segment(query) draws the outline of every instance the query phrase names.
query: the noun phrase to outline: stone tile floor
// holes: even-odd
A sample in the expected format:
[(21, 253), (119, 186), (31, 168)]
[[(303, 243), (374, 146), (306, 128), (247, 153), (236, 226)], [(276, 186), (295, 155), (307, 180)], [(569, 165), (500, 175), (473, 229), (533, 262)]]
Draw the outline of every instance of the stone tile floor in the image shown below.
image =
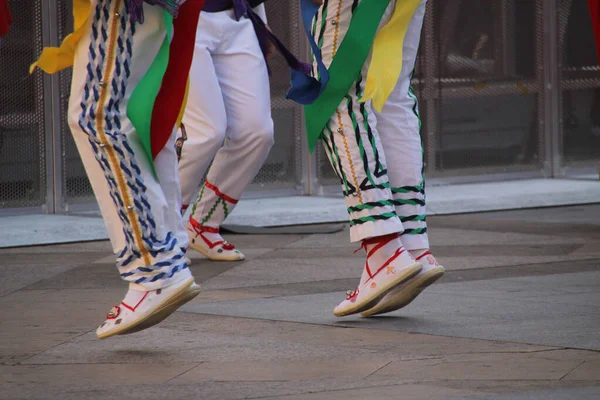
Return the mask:
[(446, 276), (405, 309), (379, 318), (334, 318), (332, 308), (357, 281), (364, 259), (352, 253), (347, 230), (328, 235), (231, 235), (226, 237), (249, 256), (243, 263), (212, 263), (192, 252), (193, 271), (205, 289), (200, 296), (158, 326), (141, 333), (97, 341), (93, 331), (110, 307), (120, 301), (125, 289), (114, 268), (108, 241), (5, 249), (0, 250), (0, 306), (4, 311), (0, 324), (0, 399), (285, 399), (369, 399), (525, 399), (600, 399), (600, 205), (432, 217), (429, 221), (433, 251), (448, 270)]

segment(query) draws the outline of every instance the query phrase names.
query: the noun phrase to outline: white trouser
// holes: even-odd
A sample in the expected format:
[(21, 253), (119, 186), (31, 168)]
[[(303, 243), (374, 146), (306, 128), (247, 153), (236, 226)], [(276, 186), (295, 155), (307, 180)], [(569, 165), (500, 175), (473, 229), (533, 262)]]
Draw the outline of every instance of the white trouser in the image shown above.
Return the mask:
[[(423, 0), (410, 23), (403, 45), (403, 61), (401, 74), (398, 83), (380, 114), (372, 109), (370, 101), (365, 103), (358, 102), (364, 89), (370, 59), (366, 62), (361, 75), (333, 115), (322, 135), (324, 146), (333, 167), (341, 180), (350, 218), (350, 233), (352, 242), (398, 232), (405, 247), (410, 250), (429, 247), (426, 230), (422, 148), (417, 100), (410, 86), (410, 80), (415, 64), (425, 10), (426, 0)], [(324, 63), (328, 68), (349, 27), (353, 11), (354, 0), (329, 0), (319, 11), (313, 23), (313, 34), (317, 43), (322, 43), (321, 48)], [(392, 1), (380, 26), (389, 21), (396, 2)]]
[(193, 207), (192, 218), (206, 226), (218, 228), (235, 206), (243, 191), (254, 178), (266, 159), (273, 144), (273, 122), (271, 118), (270, 91), (267, 67), (251, 22), (246, 18), (236, 21), (231, 10), (215, 13), (202, 12), (197, 32), (194, 57), (190, 74), (190, 86), (188, 102), (183, 121), (188, 138), (183, 145), (179, 167), (184, 205), (190, 204), (197, 192), (209, 164), (213, 161), (204, 185)]
[(123, 0), (94, 0), (92, 4), (93, 14), (86, 33), (76, 48), (69, 108), (69, 124), (104, 219), (117, 260), (117, 265), (123, 279), (140, 284), (150, 289), (158, 289), (192, 276), (183, 257), (189, 241), (179, 212), (181, 204), (174, 136), (154, 161), (158, 178), (154, 174), (133, 126), (126, 113), (129, 100), (134, 89), (156, 56), (166, 34), (162, 8), (144, 4), (144, 23), (133, 28)]

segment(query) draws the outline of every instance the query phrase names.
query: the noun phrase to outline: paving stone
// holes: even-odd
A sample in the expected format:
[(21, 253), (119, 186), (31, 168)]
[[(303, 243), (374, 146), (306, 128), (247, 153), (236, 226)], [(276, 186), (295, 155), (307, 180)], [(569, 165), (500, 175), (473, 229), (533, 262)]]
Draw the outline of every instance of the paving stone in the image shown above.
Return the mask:
[(585, 361), (567, 375), (564, 379), (574, 381), (584, 380), (585, 381), (600, 381), (600, 359), (593, 361)]
[(195, 304), (212, 303), (216, 302), (238, 300), (270, 297), (270, 295), (261, 293), (256, 293), (249, 291), (236, 289), (234, 290), (214, 290), (210, 291), (204, 290), (195, 298), (188, 304)]
[[(409, 359), (433, 357), (441, 355), (469, 353), (513, 353), (542, 352), (549, 357), (556, 348), (552, 347), (486, 340), (468, 339), (404, 332), (358, 328), (348, 329), (344, 327), (253, 319), (202, 315), (182, 312), (177, 313), (166, 321), (160, 327), (196, 332), (200, 335), (209, 334), (222, 334), (226, 335), (241, 334), (252, 337), (315, 345), (324, 345), (330, 347), (347, 347), (372, 353), (380, 351), (397, 359)], [(563, 350), (569, 359), (584, 360), (593, 360), (592, 355), (600, 355), (600, 353), (574, 350)]]
[(26, 289), (31, 290), (51, 290), (74, 289), (97, 289), (104, 288), (109, 289), (122, 288), (124, 294), (127, 289), (126, 284), (120, 279), (118, 271), (114, 263), (106, 264), (92, 264), (78, 266), (62, 273), (57, 274), (47, 279), (40, 280)]
[(552, 245), (585, 244), (585, 238), (552, 236), (545, 234), (528, 234), (509, 232), (500, 232), (466, 229), (431, 228), (428, 232), (430, 241), (433, 246), (461, 246), (465, 245), (469, 246), (478, 245), (511, 245), (534, 244)]
[(540, 208), (532, 212), (532, 210), (512, 210), (489, 213), (484, 213), (478, 214), (478, 218), (493, 220), (508, 220), (538, 222), (542, 221), (545, 224), (563, 224), (567, 221), (569, 224), (592, 225), (600, 225), (600, 205), (596, 204), (554, 208)]
[[(71, 269), (64, 273), (57, 274), (47, 279), (40, 280), (26, 288), (34, 290), (65, 289), (92, 289), (105, 288), (107, 289), (122, 288), (124, 294), (127, 289), (126, 283), (120, 279), (117, 268), (114, 263), (104, 264), (93, 264), (79, 266)], [(228, 270), (243, 265), (239, 262), (214, 262), (204, 259), (195, 261), (190, 268), (194, 276), (199, 283), (219, 275)]]
[(461, 399), (468, 400), (470, 399), (475, 400), (597, 400), (600, 396), (600, 387), (590, 387), (588, 388), (582, 388), (560, 389), (549, 391), (541, 391), (521, 393), (515, 393), (499, 395), (488, 395), (461, 397), (453, 397), (446, 400), (457, 400)]
[[(310, 235), (300, 234), (292, 234), (260, 235), (234, 234), (224, 234), (225, 239), (230, 242), (235, 244), (235, 246), (241, 249), (260, 248), (273, 248), (275, 249), (284, 247), (301, 239)], [(328, 233), (322, 236), (330, 236)]]
[[(542, 301), (531, 299), (515, 299), (509, 291), (504, 298), (469, 297), (469, 289), (476, 287), (479, 282), (469, 282), (438, 285), (452, 288), (452, 294), (436, 293), (436, 285), (405, 309), (387, 316), (365, 319), (357, 317), (335, 318), (332, 313), (333, 306), (343, 297), (344, 293), (329, 293), (227, 302), (217, 304), (187, 305), (181, 310), (191, 312), (334, 325), (421, 332), (442, 335), (523, 342), (534, 344), (576, 347), (600, 350), (600, 340), (597, 333), (600, 322), (595, 306), (574, 305), (561, 303), (559, 296), (554, 297), (553, 285), (564, 286), (571, 276), (578, 279), (586, 279), (590, 282), (599, 282), (600, 272), (584, 272), (586, 273), (555, 275), (526, 280), (534, 288), (549, 288), (548, 296)], [(515, 278), (510, 280), (498, 279), (492, 281), (498, 289), (513, 282)]]
[[(334, 378), (309, 381), (263, 382), (221, 382), (217, 381), (186, 384), (151, 384), (118, 386), (114, 385), (80, 385), (76, 382), (72, 382), (70, 386), (43, 385), (37, 384), (22, 385), (8, 384), (0, 385), (0, 399), (25, 399), (29, 400), (55, 398), (63, 400), (97, 399), (108, 400), (138, 399), (143, 400), (183, 399), (226, 400), (276, 398), (286, 398), (283, 396), (296, 394), (309, 397), (312, 393), (324, 395), (343, 390), (348, 396), (352, 391), (350, 389), (366, 390), (379, 387), (394, 386), (401, 392), (403, 381), (372, 381), (342, 378)], [(439, 386), (437, 393), (449, 393), (453, 394), (478, 392)]]
[(120, 301), (124, 291), (116, 289), (111, 291), (104, 289), (91, 289), (89, 290), (33, 290), (19, 291), (0, 298), (0, 307), (6, 310), (13, 310), (4, 314), (0, 323), (0, 353), (8, 364), (12, 360), (21, 360), (48, 349), (96, 328), (103, 319), (109, 309)]
[(576, 360), (553, 361), (536, 359), (532, 354), (513, 354), (475, 354), (473, 358), (465, 355), (432, 360), (399, 361), (393, 362), (376, 372), (375, 375), (400, 376), (406, 379), (421, 379), (425, 378), (429, 380), (475, 380), (479, 379), (498, 380), (516, 380), (525, 378), (529, 380), (558, 380), (580, 364)]
[[(160, 324), (140, 333), (98, 341), (93, 332), (110, 307), (120, 301), (127, 286), (118, 277), (108, 241), (0, 250), (0, 291), (13, 291), (0, 298), (5, 314), (0, 323), (0, 399), (173, 399), (234, 400), (250, 398), (294, 399), (383, 398), (435, 399), (462, 398), (468, 399), (599, 398), (594, 387), (600, 387), (599, 317), (597, 311), (600, 275), (600, 205), (574, 209), (534, 210), (500, 216), (492, 213), (428, 218), (434, 252), (449, 269), (445, 277), (406, 309), (377, 318), (334, 318), (332, 308), (356, 282), (364, 261), (364, 254), (353, 255), (347, 229), (333, 234), (257, 235), (225, 235), (249, 256), (246, 262), (213, 263), (192, 252), (193, 271), (205, 292)], [(55, 269), (59, 264), (73, 270)]]
[(526, 378), (512, 381), (502, 380), (465, 380), (435, 381), (436, 385), (459, 389), (471, 390), (485, 393), (494, 399), (502, 394), (511, 394), (554, 390), (576, 388), (600, 386), (600, 381), (580, 381), (554, 380), (529, 380)]
[(38, 214), (40, 215), (22, 215), (18, 216), (2, 217), (3, 234), (0, 238), (0, 247), (26, 246), (30, 245), (49, 244), (87, 240), (88, 241), (106, 239), (107, 236), (105, 226), (101, 218), (86, 218), (64, 215)]
[[(255, 247), (241, 248), (237, 248), (242, 251), (245, 257), (245, 260), (252, 260), (270, 253), (275, 250), (272, 248)], [(202, 262), (209, 261), (205, 256), (198, 252), (190, 248), (185, 255), (192, 260), (192, 264), (202, 261)], [(116, 256), (112, 255), (106, 255), (98, 259), (94, 260), (92, 264), (115, 264), (116, 260)]]
[(575, 256), (593, 254), (595, 255), (600, 254), (600, 240), (596, 240), (594, 241), (589, 241), (585, 244), (579, 247), (570, 253), (570, 255)]
[[(526, 257), (537, 256), (556, 256), (573, 254), (588, 244), (575, 244), (550, 245), (540, 244), (515, 244), (501, 245), (497, 244), (479, 245), (443, 246), (434, 244), (432, 249), (437, 257), (462, 257), (499, 256), (506, 256), (506, 255)], [(596, 253), (600, 253), (598, 248)]]
[(365, 260), (360, 257), (345, 259), (337, 259), (324, 265), (322, 260), (314, 259), (262, 259), (245, 262), (207, 281), (204, 286), (209, 290), (235, 288), (298, 282), (307, 282), (345, 278), (352, 278), (359, 277)]
[(340, 247), (318, 248), (310, 249), (308, 252), (306, 248), (290, 248), (290, 247), (278, 249), (260, 258), (265, 259), (304, 259), (309, 258), (319, 260), (324, 266), (331, 262), (331, 259), (338, 259), (342, 258), (347, 259), (359, 259), (364, 258), (363, 253), (359, 255), (353, 256), (353, 250), (351, 246), (346, 246)]
[(290, 381), (297, 380), (302, 381), (342, 377), (360, 379), (372, 374), (386, 365), (389, 361), (382, 359), (375, 360), (363, 359), (359, 362), (355, 359), (337, 359), (335, 360), (265, 361), (239, 361), (215, 363), (211, 362), (204, 363), (172, 380), (171, 384), (192, 383), (200, 381)]
[(98, 340), (93, 332), (80, 336), (40, 353), (24, 362), (26, 364), (95, 364), (104, 363), (155, 364), (185, 362), (183, 363), (252, 361), (267, 360), (306, 360), (312, 358), (322, 360), (348, 359), (359, 356), (369, 356), (374, 350), (345, 346), (334, 346), (297, 342), (253, 335), (245, 335), (238, 325), (236, 333), (230, 334), (219, 332), (210, 333), (194, 330), (169, 329), (160, 325), (134, 335), (126, 335), (114, 337), (107, 340)]
[[(0, 248), (0, 256), (12, 254), (36, 254), (61, 253), (67, 255), (74, 253), (103, 253), (105, 254), (112, 253), (112, 248), (110, 242), (107, 240), (99, 240), (97, 241), (72, 243), (66, 244), (61, 244), (41, 245), (21, 247)], [(87, 257), (84, 255), (80, 255), (80, 257)]]
[(43, 253), (29, 253), (27, 248), (22, 248), (21, 252), (17, 253), (8, 254), (4, 256), (0, 256), (0, 269), (4, 266), (27, 265), (37, 265), (41, 266), (50, 265), (78, 265), (87, 264), (91, 258), (92, 259), (102, 256), (105, 253), (100, 253), (92, 252), (83, 254), (81, 253), (57, 253), (53, 252)]
[[(344, 390), (319, 392), (277, 397), (283, 400), (362, 400), (366, 399), (373, 400), (385, 400), (403, 398), (414, 400), (426, 400), (445, 399), (449, 396), (465, 396), (477, 394), (475, 392), (466, 390), (460, 390), (440, 387), (432, 385), (395, 385), (391, 386), (385, 386)], [(264, 399), (274, 399), (273, 397), (263, 398)]]
[(45, 265), (42, 267), (39, 265), (24, 265), (9, 266), (0, 266), (0, 282), (2, 283), (0, 286), (0, 297), (6, 295), (19, 289), (25, 288), (37, 282), (51, 277), (74, 268), (74, 265)]
[(175, 377), (196, 366), (196, 364), (189, 365), (179, 363), (171, 365), (161, 364), (150, 365), (110, 364), (96, 365), (92, 364), (84, 365), (34, 365), (0, 366), (0, 382), (14, 384), (58, 384), (68, 386), (74, 381), (79, 385), (91, 384), (100, 385), (129, 385), (133, 384), (166, 382)]
[[(529, 265), (561, 262), (566, 264), (564, 269), (568, 270), (570, 263), (580, 260), (597, 260), (600, 265), (599, 255), (594, 254), (563, 255), (559, 256), (555, 255), (551, 256), (515, 256), (511, 255), (485, 256), (474, 256), (468, 257), (467, 263), (465, 257), (452, 257), (438, 256), (436, 253), (436, 257), (443, 266), (448, 270), (476, 269), (483, 268), (491, 268), (516, 265)], [(435, 248), (431, 250), (435, 253)]]
[[(268, 254), (274, 251), (274, 248), (267, 248), (263, 247), (247, 246), (241, 247), (236, 243), (232, 243), (245, 255), (245, 260), (239, 263), (249, 262), (247, 261), (253, 260)], [(198, 252), (192, 249), (191, 249), (185, 254), (191, 258), (193, 264), (197, 260), (204, 260), (209, 261), (205, 256)], [(264, 244), (260, 245), (264, 247)], [(214, 263), (216, 261), (211, 261)]]

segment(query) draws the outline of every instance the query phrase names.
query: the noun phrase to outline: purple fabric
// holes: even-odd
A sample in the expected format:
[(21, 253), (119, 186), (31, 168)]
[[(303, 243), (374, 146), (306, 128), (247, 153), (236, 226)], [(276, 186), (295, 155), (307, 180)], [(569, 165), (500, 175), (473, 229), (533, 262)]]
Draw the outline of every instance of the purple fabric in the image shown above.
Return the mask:
[(187, 0), (126, 0), (126, 6), (130, 14), (132, 22), (144, 23), (143, 8), (143, 3), (145, 2), (152, 5), (160, 6), (176, 18), (179, 7)]
[[(234, 0), (206, 0), (205, 4), (202, 11), (213, 13), (220, 12), (234, 8)], [(265, 2), (267, 0), (248, 0), (248, 5), (253, 8)]]
[(253, 24), (261, 49), (266, 60), (270, 41), (274, 46), (285, 59), (288, 65), (292, 70), (307, 74), (310, 74), (311, 68), (309, 64), (302, 62), (295, 57), (285, 46), (267, 27), (262, 19), (253, 10), (254, 7), (266, 1), (267, 0), (207, 0), (202, 11), (211, 12), (221, 12), (233, 8), (235, 16), (238, 21), (245, 16), (249, 18)]

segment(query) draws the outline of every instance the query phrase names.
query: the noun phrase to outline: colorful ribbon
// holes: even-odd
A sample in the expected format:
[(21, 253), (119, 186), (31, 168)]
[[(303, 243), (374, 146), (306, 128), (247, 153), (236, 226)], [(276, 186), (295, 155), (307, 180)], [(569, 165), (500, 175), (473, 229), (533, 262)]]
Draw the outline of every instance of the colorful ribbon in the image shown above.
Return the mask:
[(42, 53), (38, 60), (30, 66), (30, 74), (38, 67), (49, 74), (53, 74), (73, 65), (76, 46), (81, 39), (86, 30), (91, 13), (91, 0), (73, 0), (74, 32), (65, 38), (60, 47), (50, 47), (43, 49)]
[(194, 53), (196, 33), (201, 10), (205, 0), (187, 0), (180, 8), (179, 16), (174, 19), (174, 26), (175, 36), (170, 45), (170, 54), (167, 69), (161, 82), (161, 86), (152, 112), (151, 137), (152, 158), (154, 159), (167, 143), (176, 125), (185, 103), (187, 84)]
[(381, 29), (374, 40), (371, 60), (366, 80), (365, 88), (361, 102), (372, 100), (372, 104), (375, 110), (381, 112), (387, 100), (397, 84), (402, 68), (404, 39), (410, 23), (417, 10), (421, 4), (423, 0), (402, 0), (396, 2), (393, 15), (389, 22)]
[[(166, 34), (158, 54), (147, 72), (135, 88), (128, 103), (127, 115), (136, 129), (145, 152), (152, 166), (154, 157), (162, 150), (182, 114), (182, 108), (185, 102), (187, 82), (193, 56), (196, 29), (204, 0), (168, 1), (148, 0), (149, 3), (153, 1), (164, 8), (164, 21)], [(30, 73), (37, 67), (50, 74), (58, 72), (73, 65), (76, 46), (85, 33), (92, 12), (90, 0), (73, 0), (74, 32), (66, 37), (59, 48), (45, 48), (37, 62), (31, 65)], [(179, 17), (173, 22), (174, 10), (164, 6), (172, 3), (173, 5), (184, 3), (179, 8)], [(131, 17), (135, 20), (144, 16), (138, 13)], [(173, 29), (178, 33), (173, 38)]]
[(354, 14), (348, 30), (329, 68), (329, 80), (319, 97), (311, 104), (305, 107), (306, 127), (309, 151), (313, 151), (319, 138), (331, 117), (358, 77), (364, 64), (369, 56), (379, 24), (391, 0), (380, 0), (378, 1), (361, 1)]
[(292, 70), (291, 87), (285, 97), (300, 104), (307, 105), (314, 103), (324, 91), (329, 81), (329, 72), (322, 60), (321, 52), (311, 32), (311, 25), (320, 7), (312, 2), (312, 0), (301, 0), (301, 13), (304, 29), (317, 65), (318, 73), (319, 71), (320, 81), (308, 74), (300, 73)]

